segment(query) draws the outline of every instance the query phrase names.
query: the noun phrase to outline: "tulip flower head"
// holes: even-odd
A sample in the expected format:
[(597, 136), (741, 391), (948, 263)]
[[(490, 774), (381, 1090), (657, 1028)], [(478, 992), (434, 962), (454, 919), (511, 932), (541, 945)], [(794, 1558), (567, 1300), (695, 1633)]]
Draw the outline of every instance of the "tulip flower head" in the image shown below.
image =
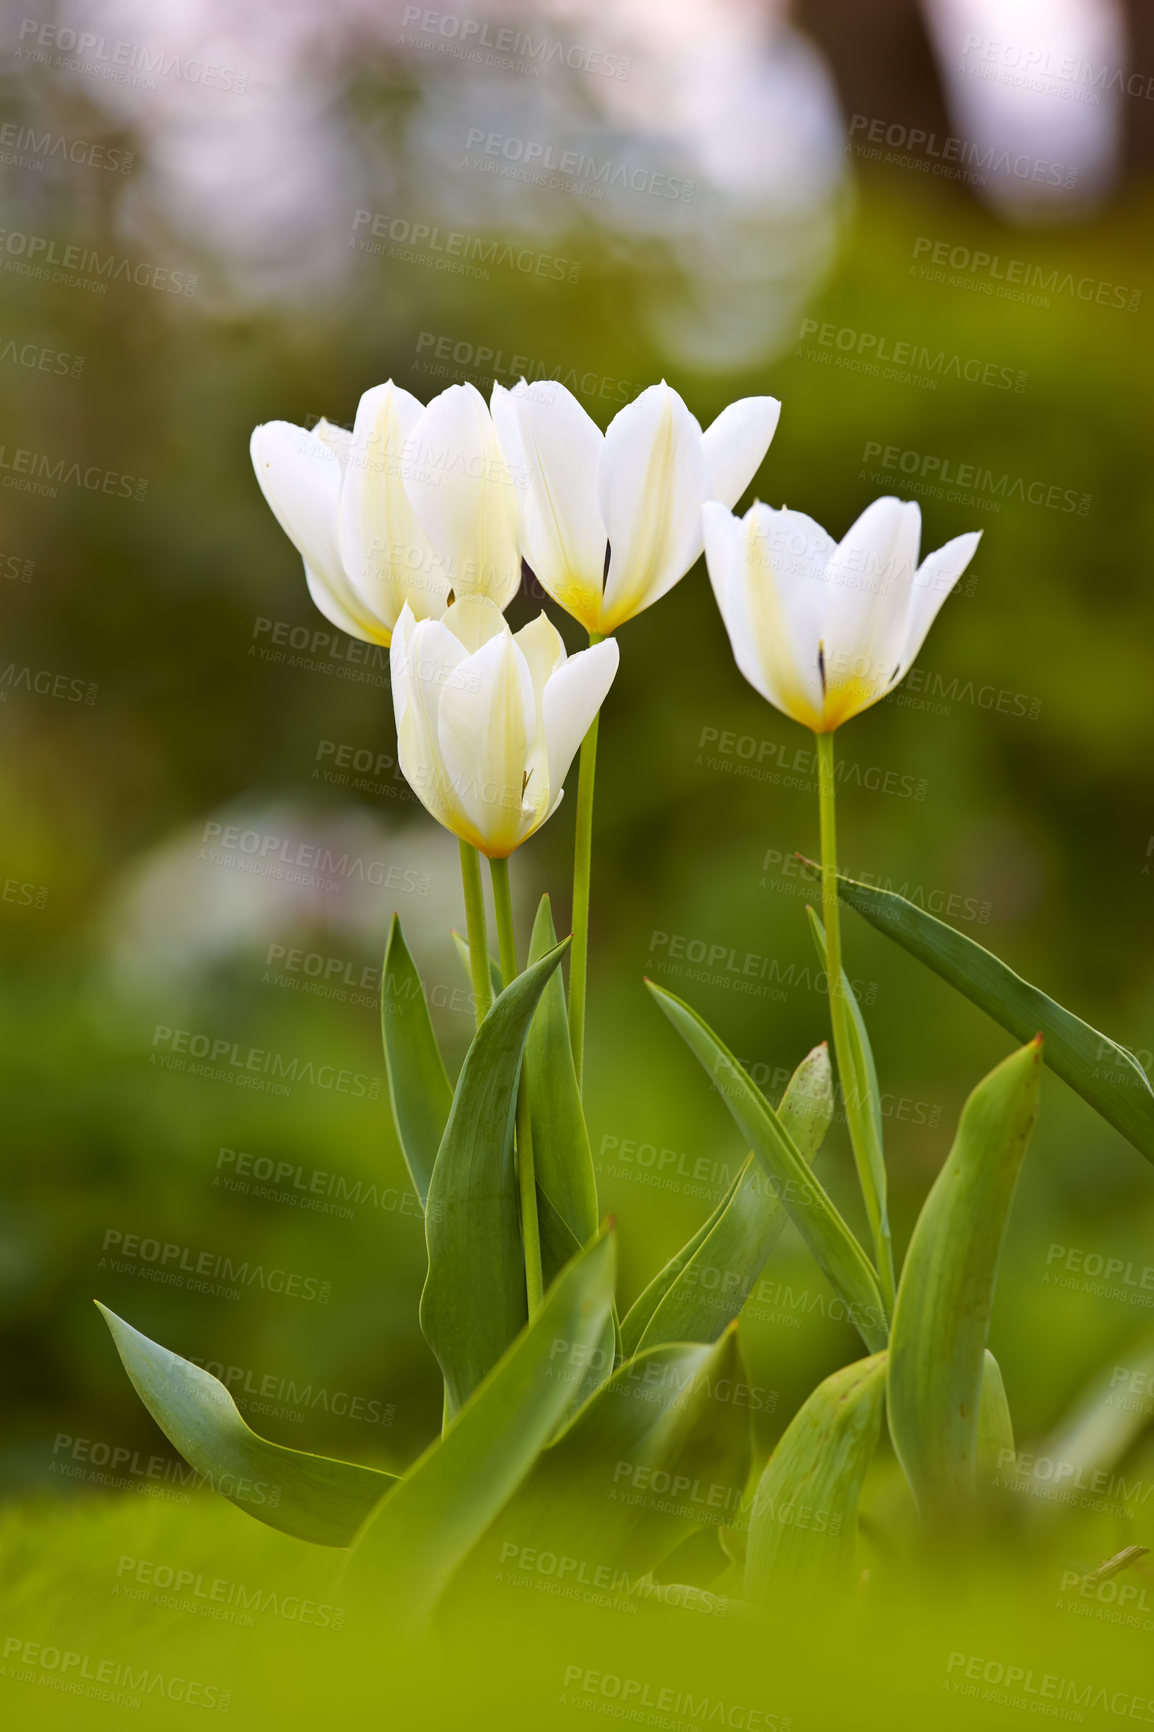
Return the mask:
[(442, 825), (489, 857), (503, 860), (546, 821), (561, 801), (565, 775), (614, 678), (618, 664), (618, 646), (611, 640), (568, 657), (560, 635), (543, 613), (514, 635), (498, 607), (485, 596), (467, 595), (453, 602), (441, 620), (417, 620), (408, 606), (403, 609), (389, 650), (400, 768), (424, 805)]
[(666, 594), (692, 566), (702, 551), (701, 506), (710, 499), (732, 508), (756, 472), (776, 429), (781, 403), (770, 397), (745, 398), (725, 408), (705, 433), (678, 394), (665, 383), (649, 387), (617, 414), (604, 435), (570, 392), (555, 382), (520, 383), (512, 392), (495, 385), (491, 407), (503, 448), (528, 479), (521, 515), (521, 553), (548, 594), (592, 633), (608, 634)]
[(441, 617), (452, 595), (483, 594), (503, 609), (520, 587), (519, 514), (514, 480), (483, 398), (471, 385), (451, 387), (425, 406), (390, 381), (363, 394), (351, 432), (322, 420), (311, 430), (279, 420), (256, 427), (249, 446), (257, 479), (276, 518), (303, 557), (309, 592), (320, 611), (344, 632), (363, 640), (387, 645), (406, 604), (416, 619)]
[(707, 503), (703, 509), (705, 549), (709, 575), (738, 666), (746, 678), (772, 705), (819, 734), (830, 732), (887, 695), (907, 675), (942, 604), (973, 557), (981, 532), (961, 534), (919, 562), (920, 514), (918, 505), (886, 496), (869, 505), (838, 544), (806, 514), (755, 503), (740, 521), (720, 504)]

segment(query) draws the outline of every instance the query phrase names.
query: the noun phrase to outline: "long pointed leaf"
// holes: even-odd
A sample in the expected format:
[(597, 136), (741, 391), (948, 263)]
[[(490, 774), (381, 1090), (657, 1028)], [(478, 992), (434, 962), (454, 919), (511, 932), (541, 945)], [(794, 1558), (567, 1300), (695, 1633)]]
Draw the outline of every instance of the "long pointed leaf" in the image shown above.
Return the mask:
[(984, 1354), (979, 1397), (977, 1448), (977, 1482), (980, 1493), (988, 1492), (995, 1480), (1015, 1451), (1012, 1418), (1000, 1368), (993, 1354), (987, 1349)]
[(444, 1374), (447, 1416), (458, 1411), (526, 1323), (527, 1307), (513, 1138), (518, 1082), (530, 1022), (546, 985), (567, 948), (568, 939), (519, 976), (496, 1000), (467, 1053), (429, 1186), (425, 1227), (429, 1266), (420, 1306), (421, 1326)]
[(392, 1618), (404, 1629), (422, 1623), (464, 1559), (524, 1479), (572, 1400), (572, 1383), (564, 1373), (579, 1365), (599, 1340), (612, 1303), (615, 1261), (612, 1232), (604, 1231), (568, 1267), (550, 1289), (533, 1322), (518, 1337), (446, 1430), (370, 1517), (358, 1537), (342, 1581), (352, 1592), (366, 1595), (377, 1632)]
[[(536, 1181), (579, 1245), (587, 1242), (597, 1228), (598, 1212), (595, 1174), (571, 1049), (563, 984), (559, 970), (547, 983), (529, 1033), (525, 1055)], [(557, 945), (548, 895), (541, 898), (528, 951), (530, 966)]]
[[(622, 1324), (623, 1345), (628, 1353), (674, 1341), (714, 1341), (739, 1314), (789, 1218), (756, 1157), (752, 1154), (721, 1207), (710, 1219), (709, 1231), (691, 1241), (644, 1291)], [(806, 1164), (811, 1166), (830, 1123), (833, 1107), (832, 1078), (827, 1049), (824, 1042), (810, 1052), (792, 1076), (777, 1111), (781, 1126), (794, 1141)]]
[(1044, 1062), (1149, 1160), (1154, 1161), (1154, 1090), (1134, 1055), (1078, 1018), (1021, 977), (983, 947), (895, 893), (881, 890), (846, 878), (838, 878), (840, 898), (972, 1001), (1020, 1041), (1040, 1031), (1044, 1037)]
[(820, 1183), (807, 1166), (796, 1145), (744, 1069), (698, 1015), (681, 1000), (647, 980), (648, 989), (708, 1073), (719, 1084), (729, 1111), (756, 1154), (790, 1217), (820, 1267), (841, 1294), (867, 1347), (876, 1352), (886, 1345), (884, 1307), (873, 1270), (860, 1245)]
[(224, 1385), (208, 1372), (155, 1343), (97, 1302), (132, 1384), (153, 1419), (202, 1480), (250, 1516), (295, 1537), (321, 1545), (347, 1547), (367, 1516), (398, 1481), (393, 1474), (292, 1449), (264, 1440), (248, 1428)]
[(860, 1492), (878, 1441), (884, 1404), (886, 1355), (882, 1353), (843, 1368), (825, 1380), (807, 1400), (781, 1438), (759, 1481), (750, 1517), (745, 1570), (745, 1596), (762, 1605), (814, 1583), (845, 1582), (853, 1567)]
[[(861, 1010), (844, 965), (841, 971), (841, 996), (848, 1010), (844, 1060), (848, 1074), (839, 1078), (851, 1142), (876, 1245), (883, 1247), (889, 1291), (893, 1292), (893, 1267), (879, 1087), (874, 1059)], [(825, 928), (813, 908), (806, 909), (819, 957), (827, 963)]]
[(1036, 1114), (1041, 1068), (1040, 1042), (1036, 1039), (1007, 1058), (974, 1089), (963, 1107), (953, 1147), (918, 1217), (903, 1268), (892, 1327), (888, 1381), (889, 1422), (894, 1447), (922, 1513), (932, 1516), (969, 1505), (976, 1489), (980, 1389), (998, 1266), (1017, 1182)]
[(419, 976), (405, 942), (398, 917), (394, 913), (382, 969), (381, 1004), (382, 1037), (391, 1103), (399, 1140), (422, 1207), (426, 1204), (433, 1166), (451, 1108), (452, 1090), (436, 1040)]
[(561, 1435), (543, 1453), (470, 1562), (467, 1580), (481, 1593), (489, 1590), (498, 1572), (516, 1571), (527, 1555), (545, 1553), (563, 1560), (560, 1574), (589, 1580), (599, 1571), (644, 1572), (655, 1569), (685, 1539), (732, 1516), (739, 1507), (749, 1470), (751, 1449), (749, 1391), (734, 1327), (713, 1345), (667, 1344), (627, 1361), (591, 1397)]

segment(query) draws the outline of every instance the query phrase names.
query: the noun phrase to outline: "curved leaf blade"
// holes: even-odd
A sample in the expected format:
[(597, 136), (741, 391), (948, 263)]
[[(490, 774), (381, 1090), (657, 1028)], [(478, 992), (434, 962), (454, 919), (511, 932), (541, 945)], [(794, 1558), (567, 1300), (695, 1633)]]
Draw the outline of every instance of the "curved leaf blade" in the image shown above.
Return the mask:
[(889, 1425), (895, 1449), (922, 1514), (934, 1516), (959, 1503), (968, 1508), (976, 1489), (981, 1384), (997, 1270), (1018, 1178), (1036, 1115), (1041, 1069), (1039, 1038), (1004, 1059), (975, 1089), (964, 1104), (953, 1147), (927, 1198), (914, 1229), (901, 1276), (891, 1334), (888, 1386)]
[(993, 1354), (988, 1349), (984, 1352), (979, 1395), (977, 1443), (976, 1447), (977, 1483), (980, 1494), (988, 1492), (1008, 1460), (1014, 1457), (1015, 1450), (1012, 1418), (1000, 1368)]
[(611, 1310), (615, 1268), (612, 1231), (605, 1230), (573, 1261), (552, 1286), (532, 1323), (521, 1333), (447, 1429), (365, 1522), (346, 1567), (342, 1584), (368, 1596), (376, 1629), (386, 1613), (407, 1629), (424, 1622), (461, 1563), (526, 1477), (572, 1400), (573, 1384), (567, 1373), (596, 1346)]
[(843, 1368), (826, 1379), (806, 1401), (778, 1443), (759, 1481), (750, 1515), (745, 1567), (745, 1596), (763, 1606), (776, 1597), (815, 1583), (845, 1582), (853, 1568), (860, 1492), (879, 1439), (885, 1396), (885, 1352)]
[[(564, 988), (559, 970), (547, 982), (529, 1032), (525, 1053), (525, 1071), (530, 1109), (536, 1181), (578, 1244), (585, 1244), (597, 1230), (598, 1210), (595, 1173), (570, 1042)], [(529, 953), (530, 966), (548, 953), (558, 944), (547, 894), (541, 900), (533, 928)], [(546, 1282), (553, 1272), (545, 1270)]]
[(294, 1537), (322, 1545), (347, 1547), (367, 1516), (398, 1481), (395, 1476), (378, 1470), (292, 1449), (264, 1440), (248, 1428), (224, 1385), (211, 1374), (147, 1338), (97, 1301), (127, 1374), (147, 1410), (174, 1446), (209, 1486), (251, 1516)]
[(498, 997), (475, 1036), (463, 1065), (429, 1186), (426, 1214), (428, 1272), (420, 1303), (420, 1325), (444, 1375), (447, 1418), (459, 1410), (526, 1324), (527, 1305), (514, 1151), (514, 1127), (519, 1077), (529, 1025), (541, 996), (569, 944), (567, 939), (516, 978)]
[(746, 1384), (735, 1326), (714, 1344), (665, 1344), (627, 1361), (592, 1395), (558, 1439), (545, 1450), (470, 1562), (469, 1582), (486, 1593), (501, 1568), (528, 1550), (555, 1554), (571, 1573), (605, 1571), (643, 1573), (655, 1569), (684, 1540), (738, 1510), (751, 1463), (750, 1409), (735, 1398)]
[(420, 978), (402, 934), (399, 916), (394, 914), (383, 962), (381, 988), (381, 1029), (388, 1085), (397, 1134), (416, 1192), (425, 1207), (435, 1159), (449, 1115), (453, 1092), (436, 1040)]
[(885, 1312), (874, 1271), (861, 1247), (818, 1179), (811, 1173), (792, 1138), (782, 1127), (779, 1119), (741, 1065), (690, 1006), (648, 980), (646, 986), (709, 1075), (725, 1084), (720, 1090), (733, 1117), (763, 1167), (793, 1223), (825, 1274), (841, 1294), (867, 1347), (876, 1352), (887, 1344), (884, 1320)]
[[(787, 1210), (753, 1154), (703, 1231), (671, 1260), (635, 1303), (622, 1325), (622, 1340), (628, 1353), (670, 1342), (706, 1342), (715, 1340), (739, 1314), (788, 1220)], [(833, 1112), (832, 1075), (827, 1048), (824, 1042), (807, 1055), (792, 1076), (777, 1111), (781, 1125), (794, 1142), (807, 1166), (811, 1166), (827, 1131)]]
[(839, 897), (875, 927), (941, 976), (1021, 1042), (1040, 1032), (1044, 1036), (1044, 1062), (1149, 1160), (1154, 1161), (1154, 1090), (1134, 1055), (1081, 1020), (1018, 975), (988, 950), (897, 894), (838, 877)]

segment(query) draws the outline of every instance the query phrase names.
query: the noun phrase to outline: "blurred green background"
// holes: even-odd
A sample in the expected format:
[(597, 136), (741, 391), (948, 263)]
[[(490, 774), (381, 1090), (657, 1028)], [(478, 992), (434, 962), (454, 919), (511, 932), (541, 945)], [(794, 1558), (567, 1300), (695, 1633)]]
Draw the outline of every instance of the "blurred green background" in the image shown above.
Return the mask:
[[(786, 65), (738, 102), (772, 126), (751, 141), (717, 134), (727, 92), (718, 71), (709, 101), (662, 109), (660, 77), (698, 53), (686, 29), (529, 13), (517, 25), (633, 57), (628, 79), (551, 66), (530, 79), (501, 51), (481, 66), (405, 39), (404, 12), (260, 15), (200, 56), (234, 72), (232, 89), (171, 72), (153, 93), (88, 72), (45, 31), (73, 14), (7, 20), (3, 82), (9, 153), (0, 266), (4, 386), (0, 816), (0, 1040), (5, 1138), (0, 1284), (5, 1353), (4, 1477), (9, 1496), (97, 1494), (87, 1442), (148, 1453), (165, 1447), (126, 1382), (91, 1301), (95, 1296), (182, 1355), (228, 1369), (249, 1421), (276, 1440), (365, 1461), (405, 1464), (436, 1431), (442, 1396), (416, 1320), (424, 1249), (385, 1100), (371, 980), (395, 909), (418, 959), (451, 1064), (460, 1061), (472, 1025), (448, 929), (463, 922), (455, 850), (396, 777), (390, 691), (310, 605), (298, 558), (259, 497), (246, 449), (259, 420), (351, 420), (361, 391), (390, 376), (424, 399), (455, 379), (560, 375), (601, 424), (643, 385), (666, 376), (704, 423), (736, 396), (769, 391), (785, 408), (755, 492), (809, 512), (838, 536), (879, 492), (921, 498), (926, 550), (974, 526), (986, 531), (969, 576), (938, 617), (911, 688), (844, 729), (843, 863), (926, 902), (1147, 1061), (1154, 1041), (1151, 712), (1152, 190), (1138, 152), (1070, 209), (1020, 210), (925, 168), (925, 151), (882, 163), (844, 149), (853, 113), (915, 123), (929, 51), (915, 13), (886, 7), (871, 59), (841, 42), (830, 6), (801, 13), (805, 50), (775, 15), (735, 12)], [(811, 741), (739, 678), (702, 567), (628, 628), (601, 731), (587, 1080), (603, 1209), (618, 1216), (626, 1303), (707, 1215), (744, 1152), (726, 1111), (643, 991), (644, 972), (684, 993), (772, 1091), (827, 1029), (792, 852), (818, 849)], [(1053, 1283), (1068, 1250), (1154, 1265), (1154, 1174), (1050, 1075), (1003, 1266), (994, 1337), (1022, 1440), (1043, 1437), (1094, 1371), (1125, 1364), (1154, 1292), (1119, 1280), (1105, 1296)], [(969, 1088), (1009, 1047), (997, 1029), (849, 915), (843, 933), (851, 974), (864, 983), (882, 1083), (896, 1235), (903, 1246)], [(815, 1382), (858, 1350), (790, 1231), (742, 1328), (765, 1450)], [(688, 200), (629, 189), (599, 202), (469, 167), (471, 132), (574, 148), (694, 182)], [(332, 1284), (327, 1303), (249, 1286), (217, 1298), (111, 1262), (131, 1235)], [(436, 245), (398, 258), (358, 248), (358, 210), (576, 262), (576, 283), (494, 262), (472, 277), (438, 269)], [(168, 1030), (353, 1072), (363, 1095), (300, 1080), (283, 1097), (163, 1066)], [(242, 871), (243, 850), (210, 857), (228, 825), (364, 863), (318, 890)], [(567, 922), (574, 793), (512, 864), (523, 933), (542, 889)], [(1023, 261), (1057, 286), (1015, 302), (973, 254)], [(845, 1128), (835, 1126), (821, 1168), (839, 1203), (858, 1221)], [(54, 153), (48, 135), (133, 154), (129, 173)], [(96, 22), (108, 38), (152, 43), (161, 24), (111, 7)], [(905, 343), (928, 355), (910, 371), (845, 365)], [(930, 459), (988, 472), (989, 481), (936, 492)], [(968, 257), (952, 283), (919, 274), (940, 242)], [(705, 945), (733, 958), (693, 981), (675, 955)], [(751, 953), (774, 990), (755, 996), (731, 984)], [(704, 57), (746, 52), (715, 20)], [(913, 74), (886, 58), (897, 30), (910, 32)], [(1060, 283), (1109, 284), (1099, 300)]]

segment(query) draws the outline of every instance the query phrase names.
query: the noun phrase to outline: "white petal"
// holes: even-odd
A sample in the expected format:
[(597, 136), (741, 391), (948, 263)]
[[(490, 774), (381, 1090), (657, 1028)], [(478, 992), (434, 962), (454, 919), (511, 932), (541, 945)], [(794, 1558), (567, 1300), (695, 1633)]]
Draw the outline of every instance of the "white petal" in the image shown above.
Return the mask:
[(444, 614), (444, 623), (470, 655), (494, 636), (510, 632), (502, 611), (488, 597), (477, 594), (466, 594), (452, 604)]
[(431, 401), (414, 424), (406, 448), (403, 474), (405, 490), (418, 518), (447, 571), (455, 596), (470, 592), (486, 593), (500, 608), (506, 606), (520, 587), (519, 507), (514, 472), (502, 452), (488, 407), (473, 385), (453, 385)]
[(707, 564), (739, 669), (758, 691), (784, 713), (810, 727), (821, 726), (822, 688), (819, 656), (824, 608), (827, 602), (826, 569), (834, 544), (824, 530), (805, 514), (756, 503), (740, 522), (716, 502), (703, 509)]
[(416, 622), (407, 605), (399, 617), (390, 648), (390, 667), (398, 742), (398, 761), (407, 781), (434, 817), (457, 835), (463, 834), (464, 814), (443, 765), (438, 730), (438, 712), (443, 692), (467, 658), (463, 646), (441, 621)]
[(535, 726), (535, 708), (531, 677), (526, 659), (507, 632), (492, 638), (456, 668), (442, 691), (438, 715), (438, 737), (442, 759), (455, 796), (466, 818), (465, 837), (491, 857), (505, 857), (523, 837), (522, 806), (528, 753)]
[(888, 497), (873, 502), (849, 529), (829, 563), (831, 590), (824, 634), (828, 723), (834, 726), (878, 699), (889, 687), (904, 648), (910, 591), (918, 563), (920, 532), (919, 506)]
[(767, 396), (741, 399), (725, 408), (702, 435), (712, 484), (712, 497), (732, 509), (751, 482), (765, 456), (776, 430), (781, 410), (780, 400)]
[(572, 656), (556, 669), (546, 683), (543, 698), (544, 728), (547, 746), (549, 786), (551, 797), (549, 811), (554, 810), (571, 763), (611, 686), (619, 665), (619, 650), (615, 639), (610, 638)]
[(362, 394), (345, 458), (339, 508), (339, 538), (343, 566), (351, 584), (387, 632), (391, 630), (406, 600), (417, 618), (437, 617), (444, 611), (450, 580), (413, 512), (402, 479), (402, 461), (405, 444), (423, 410), (418, 400), (389, 381)]
[(905, 639), (894, 684), (903, 677), (916, 658), (932, 624), (943, 603), (970, 562), (981, 538), (982, 531), (966, 533), (951, 540), (927, 556), (917, 571), (910, 596)]
[(345, 575), (338, 548), (337, 524), (342, 462), (330, 443), (316, 431), (310, 432), (289, 422), (275, 421), (255, 427), (250, 442), (250, 453), (258, 483), (275, 517), (304, 560), (310, 593), (325, 616), (350, 634), (369, 642), (388, 642), (379, 621), (357, 596)]
[(701, 551), (701, 506), (710, 495), (711, 483), (699, 425), (676, 392), (663, 383), (647, 389), (613, 419), (606, 434), (599, 470), (599, 501), (611, 549), (600, 630), (609, 632), (660, 598), (684, 575)]
[(523, 509), (522, 547), (527, 562), (546, 591), (588, 629), (599, 630), (607, 539), (598, 501), (598, 467), (605, 440), (599, 428), (573, 396), (557, 382), (540, 381), (509, 398), (517, 420), (528, 486)]

